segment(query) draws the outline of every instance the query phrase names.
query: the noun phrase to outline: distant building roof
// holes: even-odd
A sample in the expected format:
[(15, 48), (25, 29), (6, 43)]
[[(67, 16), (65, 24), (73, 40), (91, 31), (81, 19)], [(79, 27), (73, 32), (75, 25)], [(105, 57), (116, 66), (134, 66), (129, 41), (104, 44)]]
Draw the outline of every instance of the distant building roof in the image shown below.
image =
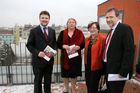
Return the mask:
[(0, 34), (13, 34), (13, 30), (9, 29), (0, 29)]
[(32, 25), (25, 25), (23, 31), (27, 30), (32, 28)]
[(24, 27), (23, 31), (28, 31), (33, 28), (37, 26), (36, 25), (32, 25), (28, 24), (30, 25), (24, 25)]

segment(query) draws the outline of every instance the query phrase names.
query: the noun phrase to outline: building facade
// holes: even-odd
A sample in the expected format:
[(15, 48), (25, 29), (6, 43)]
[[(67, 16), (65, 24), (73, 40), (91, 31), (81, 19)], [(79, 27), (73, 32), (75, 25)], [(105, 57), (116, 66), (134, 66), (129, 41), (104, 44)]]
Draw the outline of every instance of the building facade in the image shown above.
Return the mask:
[(30, 32), (31, 29), (37, 26), (35, 25), (33, 26), (29, 24), (25, 24), (27, 25), (24, 25), (22, 36), (23, 39), (28, 39)]
[(0, 29), (0, 38), (5, 41), (6, 44), (11, 45), (9, 44), (14, 43), (14, 39), (13, 30), (11, 29)]
[(22, 37), (23, 27), (21, 26), (15, 25), (15, 27), (13, 29), (14, 39), (14, 43), (18, 44), (20, 36), (21, 37)]

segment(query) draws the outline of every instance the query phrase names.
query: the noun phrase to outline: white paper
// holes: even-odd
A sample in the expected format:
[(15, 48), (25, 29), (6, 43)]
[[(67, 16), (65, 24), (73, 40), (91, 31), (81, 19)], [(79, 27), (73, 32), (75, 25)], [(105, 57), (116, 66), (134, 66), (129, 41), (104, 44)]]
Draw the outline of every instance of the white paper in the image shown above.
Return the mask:
[(129, 74), (128, 73), (127, 77), (123, 78), (119, 78), (119, 74), (108, 74), (108, 81), (122, 81), (130, 79), (129, 78)]
[(74, 53), (72, 53), (73, 47), (75, 47), (75, 45), (71, 45), (70, 48), (69, 52), (67, 49), (67, 53), (69, 58), (70, 59), (79, 55), (77, 51)]
[[(48, 61), (50, 61), (50, 58), (53, 56), (55, 56), (53, 55), (57, 53), (56, 50), (52, 49), (48, 44), (47, 46), (44, 50), (45, 56), (43, 58)], [(47, 55), (49, 52), (49, 56)]]
[(51, 59), (49, 57), (45, 55), (43, 58), (48, 61)]

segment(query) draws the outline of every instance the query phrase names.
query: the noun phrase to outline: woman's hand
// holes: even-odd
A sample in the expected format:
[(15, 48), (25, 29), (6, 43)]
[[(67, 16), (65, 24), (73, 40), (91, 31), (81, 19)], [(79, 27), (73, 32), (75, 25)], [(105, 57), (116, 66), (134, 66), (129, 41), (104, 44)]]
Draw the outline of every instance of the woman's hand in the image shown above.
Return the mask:
[(76, 46), (72, 48), (75, 50), (79, 50), (80, 48), (80, 46), (74, 45)]
[(63, 45), (63, 49), (70, 50), (70, 47), (67, 45)]

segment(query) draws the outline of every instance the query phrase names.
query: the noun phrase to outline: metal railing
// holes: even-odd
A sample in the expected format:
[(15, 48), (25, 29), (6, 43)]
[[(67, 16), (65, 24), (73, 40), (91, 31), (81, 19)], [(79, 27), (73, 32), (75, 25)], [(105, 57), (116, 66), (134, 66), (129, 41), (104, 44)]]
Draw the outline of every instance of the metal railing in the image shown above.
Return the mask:
[[(6, 45), (6, 47), (0, 47), (0, 48), (4, 48), (6, 49), (2, 51), (4, 52), (0, 52), (0, 85), (7, 85), (11, 84), (9, 85), (20, 84), (33, 84), (34, 82), (34, 77), (31, 64), (31, 55), (27, 49), (26, 47), (26, 43), (19, 43), (18, 45), (14, 44)], [(55, 57), (53, 69), (52, 79), (52, 83), (58, 83), (62, 82), (62, 79), (60, 73), (60, 51), (58, 51), (58, 53)], [(85, 80), (84, 70), (82, 73), (82, 77), (78, 77), (78, 81), (82, 81)], [(2, 55), (5, 55), (3, 59)], [(82, 70), (83, 68), (85, 66), (82, 66)]]

